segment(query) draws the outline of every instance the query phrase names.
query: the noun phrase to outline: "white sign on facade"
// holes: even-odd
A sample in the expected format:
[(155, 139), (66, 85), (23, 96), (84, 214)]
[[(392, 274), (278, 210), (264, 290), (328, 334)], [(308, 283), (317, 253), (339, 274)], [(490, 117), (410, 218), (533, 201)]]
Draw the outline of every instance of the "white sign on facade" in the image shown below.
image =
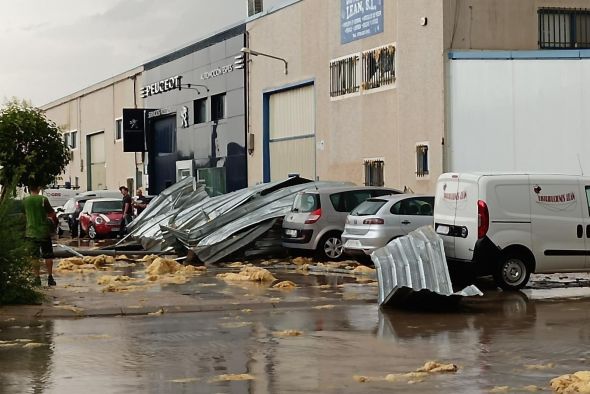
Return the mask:
[(217, 77), (231, 72), (234, 71), (234, 64), (230, 64), (225, 66), (219, 67), (213, 70), (201, 74), (201, 79), (204, 80)]
[(154, 95), (166, 92), (172, 90), (180, 88), (182, 76), (177, 75), (177, 76), (172, 77), (153, 83), (142, 88), (141, 93), (141, 97), (144, 98)]

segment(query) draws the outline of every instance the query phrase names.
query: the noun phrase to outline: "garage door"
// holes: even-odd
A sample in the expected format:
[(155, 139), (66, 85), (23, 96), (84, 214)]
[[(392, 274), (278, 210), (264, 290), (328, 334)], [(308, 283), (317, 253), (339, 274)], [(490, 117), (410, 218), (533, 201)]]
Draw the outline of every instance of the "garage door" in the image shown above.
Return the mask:
[(269, 101), (269, 145), (270, 181), (285, 179), (289, 174), (296, 173), (303, 177), (315, 179), (316, 174), (315, 151), (315, 118), (314, 85), (309, 85), (271, 94)]
[(106, 189), (106, 179), (105, 156), (105, 145), (104, 132), (93, 134), (88, 137), (88, 146), (89, 178), (89, 186), (88, 190), (99, 190)]

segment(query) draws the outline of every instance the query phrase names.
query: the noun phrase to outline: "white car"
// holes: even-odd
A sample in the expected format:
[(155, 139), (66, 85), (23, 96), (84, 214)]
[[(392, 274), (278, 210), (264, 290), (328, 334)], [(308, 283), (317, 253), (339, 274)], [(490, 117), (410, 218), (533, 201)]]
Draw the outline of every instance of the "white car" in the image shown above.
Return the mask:
[(406, 235), (420, 227), (433, 224), (433, 216), (434, 196), (407, 194), (392, 195), (370, 198), (359, 205), (348, 215), (342, 237), (344, 251), (349, 254), (356, 254), (360, 253), (371, 254), (374, 250), (384, 246), (395, 238)]

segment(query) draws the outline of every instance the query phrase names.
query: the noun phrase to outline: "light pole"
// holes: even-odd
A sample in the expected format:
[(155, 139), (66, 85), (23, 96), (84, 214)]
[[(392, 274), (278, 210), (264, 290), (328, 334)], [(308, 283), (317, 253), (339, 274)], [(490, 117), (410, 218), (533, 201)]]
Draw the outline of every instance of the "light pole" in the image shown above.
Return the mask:
[(288, 65), (287, 61), (283, 58), (256, 51), (246, 47), (243, 47), (240, 51), (245, 54), (247, 54), (253, 56), (262, 56), (282, 61), (283, 62), (285, 67), (284, 72), (286, 76), (288, 73)]

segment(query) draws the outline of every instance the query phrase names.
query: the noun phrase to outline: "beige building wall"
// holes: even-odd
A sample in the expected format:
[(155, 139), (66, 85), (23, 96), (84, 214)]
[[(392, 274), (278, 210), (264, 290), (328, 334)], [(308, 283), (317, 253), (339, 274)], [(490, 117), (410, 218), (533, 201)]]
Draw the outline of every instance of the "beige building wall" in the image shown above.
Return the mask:
[[(62, 175), (61, 183), (71, 180), (73, 187), (77, 177), (80, 191), (88, 190), (88, 174), (89, 164), (87, 158), (87, 137), (98, 132), (104, 132), (104, 149), (106, 161), (106, 188), (111, 189), (116, 189), (121, 185), (125, 185), (128, 178), (136, 179), (136, 160), (141, 164), (141, 154), (123, 152), (123, 140), (115, 140), (115, 131), (116, 119), (122, 117), (122, 108), (143, 107), (143, 100), (140, 94), (140, 90), (143, 85), (141, 72), (143, 68), (139, 67), (45, 105), (42, 107), (48, 118), (52, 120), (65, 132), (77, 130), (78, 134), (77, 148), (72, 150), (72, 160)], [(143, 170), (143, 165), (139, 164), (139, 169)]]
[(444, 6), (444, 32), (445, 48), (452, 49), (503, 50), (531, 50), (538, 49), (538, 17), (537, 10), (543, 7), (572, 8), (590, 8), (590, 1), (586, 0), (443, 0)]
[[(364, 39), (341, 45), (340, 36), (340, 0), (318, 1), (304, 0), (248, 23), (249, 40), (251, 49), (286, 58), (289, 63), (289, 75), (284, 75), (281, 63), (261, 57), (252, 58), (249, 70), (249, 129), (255, 136), (255, 150), (249, 157), (249, 185), (263, 180), (263, 123), (263, 92), (307, 80), (314, 80), (316, 100), (316, 155), (317, 175), (320, 180), (341, 180), (364, 184), (363, 160), (367, 158), (383, 158), (385, 163), (384, 174), (385, 185), (402, 189), (406, 186), (417, 192), (431, 191), (435, 178), (427, 177), (419, 180), (416, 176), (416, 142), (429, 142), (431, 172), (440, 173), (442, 166), (442, 139), (444, 126), (443, 9), (440, 0), (387, 1), (384, 5), (384, 32)], [(330, 60), (393, 43), (397, 44), (396, 66), (397, 80), (394, 88), (335, 100), (330, 99)], [(421, 26), (420, 18), (427, 15), (431, 18), (426, 26)]]
[[(302, 0), (251, 20), (247, 25), (250, 47), (255, 50), (286, 58), (289, 63), (289, 75), (284, 75), (281, 63), (261, 57), (252, 58), (249, 71), (249, 131), (254, 134), (255, 148), (249, 159), (249, 185), (263, 180), (263, 93), (306, 80), (314, 80), (316, 100), (316, 156), (317, 176), (323, 180), (347, 180), (361, 185), (364, 181), (363, 158), (384, 158), (384, 176), (386, 186), (402, 188), (408, 187), (415, 192), (433, 192), (436, 179), (444, 170), (444, 140), (446, 133), (446, 88), (449, 50), (538, 50), (538, 8), (543, 7), (590, 8), (588, 0), (389, 0), (384, 2), (384, 33), (342, 45), (340, 41), (340, 0), (313, 1)], [(333, 100), (329, 96), (330, 60), (391, 43), (396, 43), (396, 81), (394, 89)], [(427, 143), (429, 147), (429, 175), (420, 179), (416, 175), (416, 143)]]

